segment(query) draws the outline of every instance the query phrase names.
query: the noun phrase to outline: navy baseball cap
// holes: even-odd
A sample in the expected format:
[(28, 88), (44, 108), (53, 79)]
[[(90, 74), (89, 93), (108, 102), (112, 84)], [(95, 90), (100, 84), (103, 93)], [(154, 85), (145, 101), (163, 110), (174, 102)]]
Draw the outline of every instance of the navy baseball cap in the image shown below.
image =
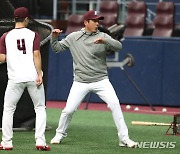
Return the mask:
[(30, 17), (29, 12), (29, 10), (25, 7), (20, 7), (14, 10), (14, 17), (15, 19), (22, 18)]
[(84, 20), (88, 20), (93, 19), (91, 20), (95, 19), (102, 20), (105, 18), (102, 16), (98, 15), (97, 11), (92, 10), (90, 11), (89, 11), (85, 13), (83, 18)]

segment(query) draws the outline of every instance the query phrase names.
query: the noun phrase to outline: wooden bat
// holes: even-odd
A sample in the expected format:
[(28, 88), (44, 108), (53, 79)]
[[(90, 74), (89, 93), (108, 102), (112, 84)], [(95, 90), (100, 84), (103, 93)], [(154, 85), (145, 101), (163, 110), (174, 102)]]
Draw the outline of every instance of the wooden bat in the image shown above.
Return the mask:
[(172, 124), (170, 123), (164, 123), (154, 122), (140, 121), (131, 121), (131, 124), (134, 125), (148, 126), (169, 126)]

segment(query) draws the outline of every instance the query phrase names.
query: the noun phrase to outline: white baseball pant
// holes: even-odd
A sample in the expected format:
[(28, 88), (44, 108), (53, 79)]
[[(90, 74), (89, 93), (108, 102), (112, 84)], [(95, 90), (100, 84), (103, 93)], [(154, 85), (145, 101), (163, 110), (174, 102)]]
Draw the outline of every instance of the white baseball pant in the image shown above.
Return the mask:
[(13, 147), (12, 139), (13, 137), (13, 117), (16, 107), (17, 104), (25, 88), (27, 87), (27, 89), (33, 102), (36, 115), (35, 131), (35, 135), (36, 145), (40, 145), (45, 146), (46, 144), (44, 133), (45, 133), (46, 123), (46, 110), (45, 101), (44, 88), (43, 84), (38, 87), (37, 86), (35, 82), (31, 82), (15, 83), (14, 82), (9, 80), (8, 83), (5, 94), (4, 102), (4, 106), (2, 122), (2, 140), (1, 145), (5, 147)]
[(126, 126), (120, 105), (119, 99), (118, 99), (114, 89), (112, 85), (109, 80), (110, 79), (105, 79), (100, 81), (91, 83), (83, 83), (74, 81), (69, 94), (65, 108), (63, 109), (59, 120), (59, 124), (57, 130), (56, 128), (56, 133), (59, 134), (60, 132), (65, 138), (67, 134), (66, 131), (69, 125), (73, 114), (77, 109), (83, 100), (86, 95), (90, 92), (94, 92), (95, 93), (106, 103), (107, 103), (108, 109), (109, 107), (112, 112), (112, 114), (116, 127), (117, 127), (118, 135), (120, 141), (124, 140), (129, 139), (127, 126)]

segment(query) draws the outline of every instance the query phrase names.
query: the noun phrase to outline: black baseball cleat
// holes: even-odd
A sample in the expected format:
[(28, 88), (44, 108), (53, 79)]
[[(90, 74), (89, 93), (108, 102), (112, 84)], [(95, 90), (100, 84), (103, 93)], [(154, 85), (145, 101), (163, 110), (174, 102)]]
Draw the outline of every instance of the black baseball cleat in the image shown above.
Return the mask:
[(50, 149), (50, 146), (46, 145), (47, 146), (36, 146), (36, 149), (42, 151), (50, 151), (51, 147)]

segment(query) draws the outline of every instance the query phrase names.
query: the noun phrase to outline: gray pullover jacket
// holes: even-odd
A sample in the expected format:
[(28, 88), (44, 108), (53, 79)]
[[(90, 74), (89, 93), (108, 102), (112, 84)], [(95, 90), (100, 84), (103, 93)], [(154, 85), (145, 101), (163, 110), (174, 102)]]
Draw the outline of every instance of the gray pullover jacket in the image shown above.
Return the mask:
[[(108, 34), (98, 31), (95, 33), (91, 33), (85, 32), (84, 28), (79, 31), (70, 34), (64, 39), (60, 41), (57, 40), (57, 38), (52, 38), (51, 41), (52, 50), (57, 53), (61, 51), (63, 51), (69, 48), (73, 58), (74, 79), (74, 81), (83, 82), (89, 83), (99, 81), (108, 77), (106, 59), (106, 55), (108, 50), (111, 49), (111, 51), (118, 51), (122, 48), (122, 44), (118, 41), (110, 37)], [(105, 42), (104, 44), (96, 44), (95, 45), (94, 40), (98, 38), (102, 38), (106, 41)]]

